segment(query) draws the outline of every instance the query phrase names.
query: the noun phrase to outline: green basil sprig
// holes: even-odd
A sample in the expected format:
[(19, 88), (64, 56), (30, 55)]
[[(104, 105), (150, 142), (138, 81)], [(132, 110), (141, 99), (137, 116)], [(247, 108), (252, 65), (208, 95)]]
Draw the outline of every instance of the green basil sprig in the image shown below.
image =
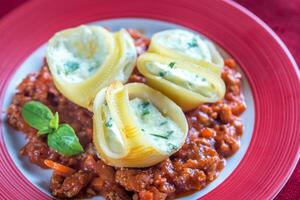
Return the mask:
[(51, 129), (50, 122), (54, 117), (51, 111), (48, 107), (41, 103), (36, 101), (29, 101), (31, 102), (27, 102), (22, 108), (22, 115), (26, 123), (30, 125), (32, 127), (36, 129), (37, 129), (39, 134), (46, 134), (51, 132), (52, 131)]
[(47, 134), (48, 140), (48, 146), (60, 153), (64, 155), (69, 156), (75, 155), (84, 151), (72, 127), (67, 124), (59, 124), (59, 116), (57, 112), (53, 115), (50, 109), (45, 105), (37, 101), (30, 101), (23, 105), (21, 113), (24, 119), (27, 124), (34, 128), (38, 130), (38, 134), (41, 135)]

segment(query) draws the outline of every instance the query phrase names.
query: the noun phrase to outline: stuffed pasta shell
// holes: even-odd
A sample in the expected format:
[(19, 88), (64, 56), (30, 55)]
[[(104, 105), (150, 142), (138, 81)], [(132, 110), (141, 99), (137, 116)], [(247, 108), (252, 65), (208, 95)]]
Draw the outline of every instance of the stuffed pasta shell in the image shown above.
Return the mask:
[(91, 105), (95, 96), (99, 90), (108, 85), (113, 80), (121, 80), (122, 82), (126, 82), (135, 65), (136, 59), (136, 52), (133, 41), (127, 31), (123, 29), (116, 33), (111, 33), (107, 30), (99, 26), (88, 26), (85, 25), (64, 30), (55, 34), (49, 41), (46, 54), (47, 61), (56, 86), (61, 93), (74, 103), (91, 110)]
[(150, 43), (149, 52), (156, 53), (165, 56), (182, 60), (188, 62), (192, 62), (197, 64), (203, 67), (205, 67), (218, 74), (220, 74), (224, 63), (223, 59), (213, 44), (209, 41), (201, 37), (197, 34), (187, 30), (179, 29), (171, 29), (169, 30), (162, 31), (153, 35)]
[(97, 95), (93, 107), (94, 116), (93, 119), (94, 134), (93, 132), (93, 142), (101, 159), (108, 164), (117, 167), (148, 167), (158, 163), (168, 157), (179, 149), (184, 143), (187, 135), (188, 127), (185, 116), (181, 109), (171, 100), (159, 92), (141, 83), (134, 83), (123, 85), (118, 81), (103, 89)]
[(137, 65), (138, 69), (146, 78), (148, 85), (160, 91), (178, 104), (185, 112), (195, 108), (202, 103), (215, 102), (221, 99), (224, 95), (226, 89), (223, 80), (215, 73), (204, 67), (200, 67), (195, 64), (181, 61), (151, 53), (145, 53), (138, 58)]

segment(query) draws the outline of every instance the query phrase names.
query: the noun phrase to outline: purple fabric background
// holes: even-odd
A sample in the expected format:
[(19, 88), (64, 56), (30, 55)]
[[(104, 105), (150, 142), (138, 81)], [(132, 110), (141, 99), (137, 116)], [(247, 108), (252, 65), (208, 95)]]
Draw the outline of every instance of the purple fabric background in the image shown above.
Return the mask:
[[(270, 26), (278, 35), (282, 39), (289, 49), (294, 57), (299, 67), (300, 65), (300, 0), (235, 0), (240, 4), (250, 10)], [(300, 166), (299, 162), (296, 168), (291, 177), (280, 193), (277, 195), (276, 200), (300, 200)], [(0, 0), (0, 18), (18, 6), (27, 1), (28, 0)]]

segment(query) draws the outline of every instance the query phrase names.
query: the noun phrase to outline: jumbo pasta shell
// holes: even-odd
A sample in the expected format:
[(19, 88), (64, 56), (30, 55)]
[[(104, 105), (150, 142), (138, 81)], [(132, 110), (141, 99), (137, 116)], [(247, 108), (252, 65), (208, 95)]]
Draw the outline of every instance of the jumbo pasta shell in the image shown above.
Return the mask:
[(114, 80), (119, 80), (123, 83), (127, 82), (129, 77), (131, 74), (136, 64), (137, 56), (136, 48), (133, 40), (129, 34), (125, 29), (121, 29), (119, 32), (115, 33), (115, 38), (119, 47), (119, 58), (118, 63), (116, 69), (116, 74)]
[[(102, 89), (96, 96), (93, 108), (94, 115), (93, 120), (93, 142), (100, 157), (103, 161), (110, 165), (118, 167), (149, 167), (167, 158), (182, 146), (186, 138), (188, 127), (184, 114), (178, 106), (168, 98), (144, 84), (138, 83), (132, 83), (124, 86), (119, 82), (114, 82), (107, 88)], [(155, 140), (148, 137), (151, 137), (143, 132), (142, 131), (141, 124), (138, 122), (137, 117), (130, 102), (138, 98), (149, 101), (160, 111), (162, 115), (167, 116), (177, 124), (180, 136), (178, 141), (176, 141), (177, 147), (168, 151), (156, 144)]]
[(178, 104), (184, 111), (188, 111), (194, 109), (202, 103), (210, 103), (218, 101), (224, 96), (226, 88), (222, 79), (215, 73), (204, 67), (195, 64), (166, 57), (151, 53), (145, 53), (138, 58), (137, 65), (138, 69), (146, 78), (148, 85), (160, 91)]
[(216, 73), (220, 75), (224, 63), (223, 59), (213, 44), (209, 41), (201, 37), (197, 34), (190, 31), (185, 30), (181, 29), (171, 29), (155, 33), (152, 37), (148, 52), (157, 53), (161, 55), (182, 60), (183, 61), (195, 63), (207, 68)]
[(136, 53), (133, 41), (125, 30), (122, 30), (114, 35), (102, 27), (96, 26), (80, 26), (73, 28), (64, 30), (55, 34), (49, 41), (46, 54), (47, 61), (56, 86), (61, 93), (74, 103), (91, 110), (93, 100), (98, 91), (109, 84), (113, 80), (120, 79), (125, 83), (134, 67), (136, 60)]

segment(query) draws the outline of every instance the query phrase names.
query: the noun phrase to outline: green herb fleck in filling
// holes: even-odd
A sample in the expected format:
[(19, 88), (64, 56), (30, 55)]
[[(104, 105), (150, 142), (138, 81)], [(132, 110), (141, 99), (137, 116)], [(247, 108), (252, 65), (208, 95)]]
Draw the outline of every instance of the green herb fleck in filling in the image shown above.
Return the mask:
[(94, 69), (94, 67), (91, 67), (87, 69), (89, 70), (87, 71), (92, 72)]
[(158, 148), (166, 152), (174, 152), (174, 150), (169, 148), (168, 143), (170, 143), (179, 146), (179, 141), (182, 136), (181, 131), (177, 124), (169, 118), (164, 116), (156, 106), (150, 101), (146, 99), (140, 99), (136, 98), (131, 100), (130, 101), (130, 105), (136, 117), (137, 126), (139, 127), (140, 133), (146, 136), (149, 141)]
[(108, 118), (110, 119), (105, 123), (105, 126), (109, 128), (112, 127), (112, 118)]
[(167, 65), (171, 68), (173, 68), (175, 64), (175, 62), (171, 62)]
[(159, 74), (160, 77), (164, 77), (166, 74), (166, 72), (164, 71), (160, 71)]
[(150, 114), (150, 111), (148, 110), (143, 110), (142, 115), (143, 116)]
[(67, 75), (75, 71), (79, 68), (79, 64), (75, 62), (68, 62), (64, 64), (65, 68), (65, 72)]
[(168, 123), (168, 121), (163, 121), (165, 122), (162, 122), (161, 121), (160, 126), (162, 126)]
[(150, 114), (149, 107), (150, 103), (147, 101), (143, 101), (140, 105), (142, 109), (142, 116), (144, 116)]
[(145, 108), (149, 106), (151, 104), (147, 101), (146, 101), (141, 104), (143, 109), (144, 108)]
[(179, 148), (175, 145), (170, 143), (167, 144), (169, 148), (170, 153), (171, 152), (178, 149)]
[(175, 132), (172, 130), (171, 131), (167, 131), (168, 136), (169, 136)]
[(155, 134), (150, 134), (150, 135), (164, 139), (168, 139), (168, 137), (166, 136)]
[(198, 43), (196, 38), (193, 38), (191, 42), (188, 42), (188, 47), (191, 48), (198, 47)]

